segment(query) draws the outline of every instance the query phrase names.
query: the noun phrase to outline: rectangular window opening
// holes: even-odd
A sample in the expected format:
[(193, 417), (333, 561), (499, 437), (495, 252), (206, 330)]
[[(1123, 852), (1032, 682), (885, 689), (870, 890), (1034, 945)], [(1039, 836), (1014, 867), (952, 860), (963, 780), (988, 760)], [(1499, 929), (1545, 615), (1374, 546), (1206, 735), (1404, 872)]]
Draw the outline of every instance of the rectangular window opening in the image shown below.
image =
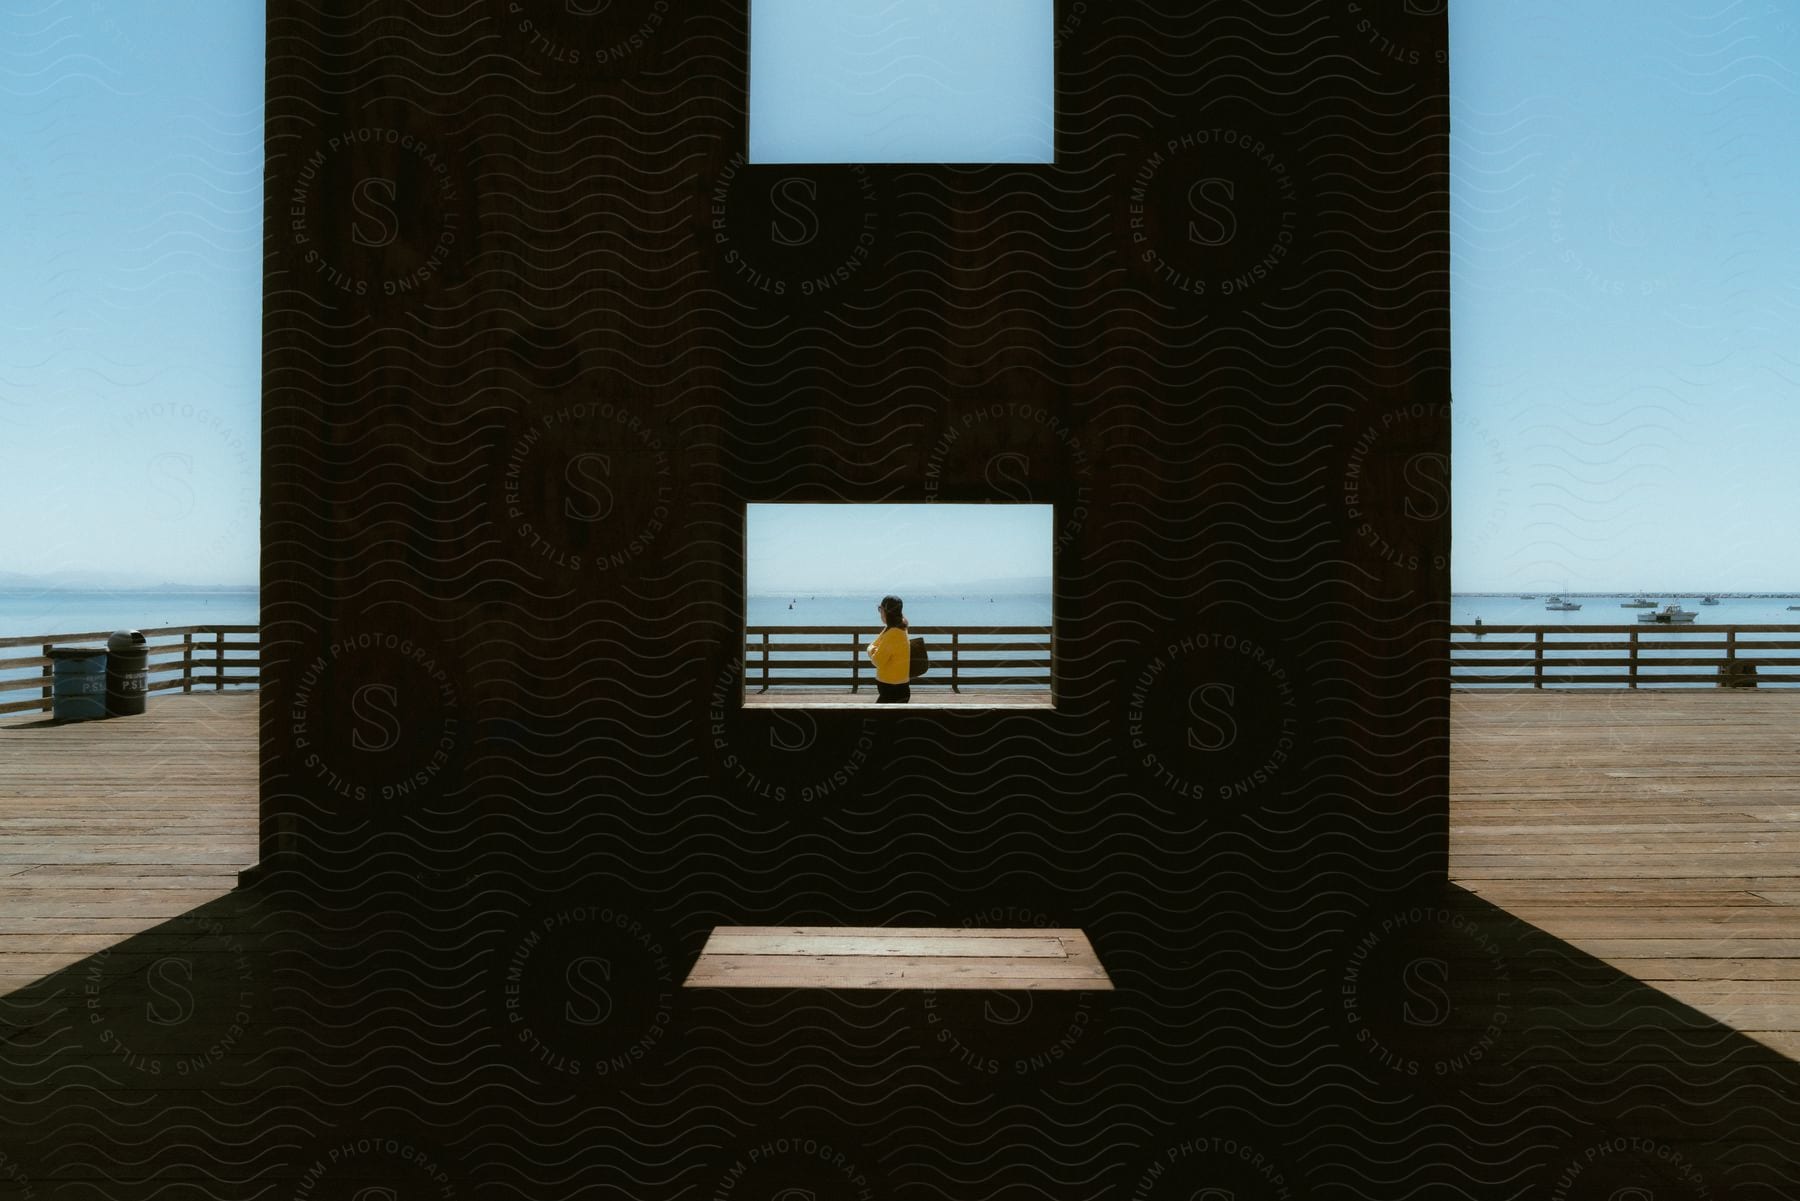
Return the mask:
[[(846, 708), (866, 706), (1053, 709), (1053, 506), (1046, 504), (765, 504), (747, 506), (743, 703), (745, 708)], [(881, 605), (897, 596), (904, 629), (889, 621)], [(921, 644), (929, 661), (923, 675), (914, 675), (912, 657)]]
[(969, 0), (895, 4), (890, 0), (752, 0), (750, 33), (748, 161), (753, 164), (907, 163), (1052, 163), (1055, 139), (1054, 3), (1050, 0)]

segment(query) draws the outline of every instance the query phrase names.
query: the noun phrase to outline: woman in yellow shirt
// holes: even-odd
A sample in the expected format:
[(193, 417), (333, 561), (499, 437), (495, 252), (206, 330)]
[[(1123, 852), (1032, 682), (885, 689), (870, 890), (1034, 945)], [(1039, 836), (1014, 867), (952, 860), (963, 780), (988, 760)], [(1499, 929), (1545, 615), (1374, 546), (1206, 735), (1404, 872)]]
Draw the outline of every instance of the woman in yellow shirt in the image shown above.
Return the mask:
[(866, 649), (875, 669), (878, 696), (877, 703), (908, 703), (910, 699), (910, 644), (906, 631), (908, 627), (901, 598), (891, 595), (883, 598), (877, 606), (885, 628)]

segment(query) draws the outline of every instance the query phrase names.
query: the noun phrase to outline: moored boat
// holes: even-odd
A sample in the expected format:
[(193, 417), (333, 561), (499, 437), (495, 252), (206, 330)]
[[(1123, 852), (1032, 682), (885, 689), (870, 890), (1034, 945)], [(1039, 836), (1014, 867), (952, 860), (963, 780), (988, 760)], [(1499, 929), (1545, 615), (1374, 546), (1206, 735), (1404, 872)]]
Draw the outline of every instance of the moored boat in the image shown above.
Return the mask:
[(1692, 624), (1697, 616), (1697, 612), (1683, 610), (1678, 603), (1668, 605), (1664, 609), (1651, 613), (1638, 614), (1636, 621), (1646, 623), (1673, 624)]

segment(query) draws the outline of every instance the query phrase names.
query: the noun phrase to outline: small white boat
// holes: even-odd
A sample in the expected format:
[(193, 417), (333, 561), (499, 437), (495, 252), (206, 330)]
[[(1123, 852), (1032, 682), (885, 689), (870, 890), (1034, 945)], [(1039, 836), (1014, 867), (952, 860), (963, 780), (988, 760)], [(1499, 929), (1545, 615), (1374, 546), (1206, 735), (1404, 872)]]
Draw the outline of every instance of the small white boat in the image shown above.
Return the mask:
[(1621, 608), (1648, 609), (1653, 609), (1657, 607), (1658, 602), (1645, 597), (1639, 596), (1621, 604)]
[(1699, 603), (1704, 606), (1711, 606), (1721, 604), (1717, 597), (1709, 595), (1703, 598)]
[(1581, 604), (1565, 600), (1558, 596), (1551, 596), (1547, 600), (1545, 608), (1550, 611), (1577, 611), (1582, 608)]
[(1697, 612), (1684, 610), (1677, 604), (1670, 604), (1663, 609), (1652, 613), (1643, 613), (1638, 615), (1636, 621), (1644, 623), (1675, 624), (1692, 624), (1697, 616)]

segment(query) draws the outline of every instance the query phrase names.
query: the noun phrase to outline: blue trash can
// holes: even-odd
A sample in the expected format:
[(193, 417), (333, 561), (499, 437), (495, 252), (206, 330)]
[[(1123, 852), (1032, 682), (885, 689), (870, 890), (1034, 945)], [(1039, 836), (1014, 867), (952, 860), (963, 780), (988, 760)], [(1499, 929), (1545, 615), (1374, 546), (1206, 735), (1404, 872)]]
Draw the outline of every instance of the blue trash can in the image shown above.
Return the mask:
[(106, 714), (106, 678), (107, 652), (104, 648), (88, 647), (51, 647), (47, 653), (52, 662), (53, 676), (52, 717), (58, 721), (76, 721), (104, 718)]

